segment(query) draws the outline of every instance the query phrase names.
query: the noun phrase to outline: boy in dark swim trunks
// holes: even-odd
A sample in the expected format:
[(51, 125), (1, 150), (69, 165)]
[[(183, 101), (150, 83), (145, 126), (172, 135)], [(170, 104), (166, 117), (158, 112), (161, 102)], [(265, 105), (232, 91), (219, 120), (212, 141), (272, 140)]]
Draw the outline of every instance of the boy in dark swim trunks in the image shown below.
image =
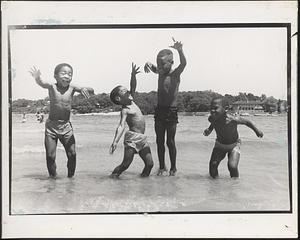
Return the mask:
[(180, 64), (176, 69), (172, 70), (173, 60), (173, 55), (172, 51), (168, 49), (164, 49), (159, 52), (157, 56), (157, 66), (147, 62), (144, 67), (146, 73), (151, 71), (158, 74), (158, 104), (155, 110), (155, 126), (157, 149), (159, 161), (159, 169), (157, 175), (161, 175), (167, 171), (165, 164), (165, 135), (167, 132), (167, 141), (166, 141), (169, 151), (171, 166), (169, 174), (170, 176), (174, 176), (177, 170), (176, 165), (176, 158), (177, 152), (175, 142), (175, 137), (178, 120), (177, 111), (177, 99), (180, 81), (180, 76), (186, 65), (186, 60), (182, 48), (182, 43), (177, 41), (173, 37), (174, 46), (170, 46), (178, 51), (180, 60)]
[(91, 88), (87, 88), (70, 85), (73, 75), (73, 69), (68, 63), (63, 63), (56, 66), (54, 72), (54, 78), (56, 79), (56, 83), (47, 82), (42, 79), (40, 70), (33, 67), (30, 72), (38, 85), (48, 90), (50, 102), (50, 112), (45, 124), (45, 143), (47, 167), (50, 177), (54, 177), (57, 175), (56, 170), (56, 165), (55, 161), (56, 155), (57, 140), (59, 139), (65, 149), (68, 160), (67, 164), (68, 172), (68, 177), (72, 177), (75, 173), (76, 163), (75, 138), (74, 139), (73, 129), (70, 120), (71, 104), (74, 93), (77, 92), (81, 93), (84, 97), (89, 98), (89, 92), (93, 93), (95, 91)]
[(113, 170), (111, 177), (119, 177), (119, 175), (129, 167), (134, 158), (134, 154), (138, 153), (144, 162), (145, 166), (141, 174), (142, 177), (146, 177), (150, 175), (151, 170), (153, 166), (153, 162), (150, 147), (147, 141), (147, 138), (145, 134), (145, 120), (143, 115), (139, 107), (134, 103), (133, 98), (136, 88), (136, 76), (139, 72), (139, 67), (137, 68), (132, 62), (132, 69), (130, 85), (130, 92), (126, 88), (122, 86), (118, 86), (113, 89), (110, 94), (110, 98), (112, 102), (118, 105), (122, 105), (121, 116), (120, 121), (116, 130), (115, 136), (111, 145), (110, 150), (111, 155), (115, 150), (120, 139), (125, 129), (125, 120), (129, 127), (129, 131), (126, 131), (124, 138), (124, 155), (122, 163)]
[(237, 129), (238, 124), (245, 125), (250, 128), (256, 133), (257, 137), (263, 138), (263, 134), (260, 130), (256, 128), (252, 122), (247, 119), (242, 118), (238, 116), (234, 116), (226, 113), (225, 108), (224, 102), (222, 98), (216, 98), (211, 101), (211, 114), (208, 119), (211, 124), (210, 124), (209, 128), (205, 129), (203, 134), (206, 136), (210, 135), (213, 129), (215, 129), (217, 137), (211, 156), (209, 167), (209, 172), (211, 177), (216, 178), (218, 175), (218, 166), (222, 159), (223, 160), (227, 153), (228, 156), (228, 167), (231, 177), (239, 177), (238, 166), (239, 161), (240, 157), (240, 147), (241, 141), (240, 141)]

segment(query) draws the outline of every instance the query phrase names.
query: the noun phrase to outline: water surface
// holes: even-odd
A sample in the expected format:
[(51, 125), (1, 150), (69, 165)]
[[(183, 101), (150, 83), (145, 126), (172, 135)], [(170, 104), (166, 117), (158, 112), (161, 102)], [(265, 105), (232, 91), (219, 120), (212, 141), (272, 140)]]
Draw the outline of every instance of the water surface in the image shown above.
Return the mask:
[[(55, 180), (48, 177), (46, 166), (44, 143), (44, 123), (38, 123), (34, 115), (27, 115), (27, 123), (21, 123), (22, 116), (14, 113), (12, 123), (12, 214), (58, 213), (97, 213), (120, 212), (145, 212), (170, 211), (174, 212), (187, 211), (256, 211), (289, 210), (288, 163), (287, 118), (285, 114), (276, 117), (266, 116), (253, 116), (247, 117), (265, 133), (263, 139), (257, 138), (254, 132), (245, 126), (239, 126), (239, 131), (242, 142), (239, 168), (240, 174), (240, 179), (231, 179), (227, 167), (227, 159), (223, 160), (219, 167), (219, 179), (210, 178), (208, 172), (208, 164), (214, 143), (215, 135), (214, 131), (208, 138), (202, 135), (203, 130), (208, 127), (207, 116), (180, 116), (176, 138), (177, 150), (177, 164), (178, 172), (175, 177), (163, 176), (159, 177), (155, 174), (158, 168), (158, 161), (156, 150), (153, 115), (146, 116), (146, 132), (151, 149), (155, 165), (149, 178), (139, 178), (143, 165), (142, 160), (136, 155), (129, 169), (122, 174), (119, 180), (109, 178), (110, 173), (121, 162), (123, 155), (123, 146), (121, 140), (115, 153), (111, 156), (108, 151), (120, 116), (96, 116), (74, 115), (71, 119), (76, 139), (77, 161), (77, 167), (74, 179), (67, 179), (66, 155), (61, 144), (59, 142), (56, 157), (58, 176)], [(170, 166), (168, 152), (166, 158), (166, 165)]]

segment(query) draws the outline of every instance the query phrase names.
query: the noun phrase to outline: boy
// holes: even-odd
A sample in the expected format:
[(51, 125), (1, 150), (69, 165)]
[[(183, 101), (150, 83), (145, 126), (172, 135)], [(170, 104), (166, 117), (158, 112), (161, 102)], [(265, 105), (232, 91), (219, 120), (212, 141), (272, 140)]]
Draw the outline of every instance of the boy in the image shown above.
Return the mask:
[(147, 61), (144, 68), (144, 69), (147, 74), (150, 70), (153, 72), (158, 74), (158, 104), (155, 110), (155, 126), (157, 149), (159, 161), (159, 169), (157, 175), (163, 175), (163, 173), (167, 171), (165, 164), (165, 133), (167, 133), (167, 141), (166, 141), (169, 151), (171, 166), (169, 174), (170, 176), (174, 176), (177, 170), (176, 165), (176, 158), (177, 152), (175, 144), (175, 137), (178, 120), (177, 111), (177, 99), (180, 81), (180, 76), (186, 65), (186, 60), (182, 48), (182, 43), (177, 41), (173, 37), (174, 45), (170, 46), (178, 51), (180, 60), (180, 64), (176, 69), (172, 70), (173, 60), (173, 55), (172, 51), (168, 49), (164, 49), (159, 52), (157, 56), (157, 67)]
[(223, 160), (227, 152), (228, 155), (228, 167), (231, 177), (239, 177), (238, 166), (239, 161), (240, 157), (240, 147), (241, 141), (240, 141), (237, 129), (237, 125), (241, 124), (246, 126), (250, 128), (255, 132), (258, 137), (262, 138), (263, 134), (260, 130), (256, 128), (252, 122), (246, 119), (242, 118), (238, 116), (233, 116), (226, 113), (224, 106), (224, 102), (222, 98), (216, 98), (211, 101), (211, 114), (208, 119), (211, 123), (209, 128), (205, 129), (203, 135), (207, 136), (215, 129), (217, 137), (211, 156), (209, 167), (209, 172), (211, 177), (216, 178), (218, 175), (218, 166), (222, 159)]
[(93, 93), (93, 88), (87, 88), (77, 87), (73, 85), (70, 85), (73, 75), (73, 69), (68, 63), (61, 63), (55, 67), (54, 74), (54, 78), (56, 79), (56, 83), (51, 83), (47, 82), (42, 79), (40, 70), (33, 67), (30, 72), (38, 85), (48, 90), (50, 102), (50, 109), (49, 116), (45, 124), (45, 143), (47, 167), (50, 177), (57, 177), (55, 160), (56, 156), (57, 138), (63, 144), (68, 158), (67, 166), (68, 170), (68, 177), (73, 177), (74, 173), (75, 173), (76, 163), (75, 140), (72, 126), (70, 122), (70, 118), (71, 104), (74, 93), (78, 92), (85, 96), (83, 97), (89, 98), (89, 92)]
[(146, 177), (150, 175), (151, 170), (153, 166), (153, 162), (151, 153), (150, 148), (145, 135), (144, 136), (145, 128), (145, 120), (143, 115), (139, 107), (133, 102), (133, 98), (136, 88), (136, 76), (139, 72), (139, 67), (137, 68), (132, 62), (132, 69), (130, 85), (130, 92), (126, 88), (122, 86), (118, 86), (113, 89), (110, 94), (110, 98), (112, 102), (118, 105), (122, 106), (121, 112), (121, 116), (119, 124), (116, 130), (114, 138), (110, 148), (111, 155), (115, 150), (120, 139), (125, 129), (125, 120), (129, 127), (129, 131), (126, 132), (124, 138), (124, 155), (122, 163), (113, 170), (111, 177), (119, 177), (120, 174), (127, 169), (133, 160), (134, 154), (138, 153), (144, 162), (145, 166), (141, 174), (142, 177)]

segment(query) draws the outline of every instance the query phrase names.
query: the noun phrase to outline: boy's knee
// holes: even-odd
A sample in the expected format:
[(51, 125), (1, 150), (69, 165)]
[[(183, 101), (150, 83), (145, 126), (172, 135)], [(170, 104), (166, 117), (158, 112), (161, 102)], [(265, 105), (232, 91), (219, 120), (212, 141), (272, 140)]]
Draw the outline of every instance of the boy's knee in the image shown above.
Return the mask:
[(71, 150), (67, 152), (67, 154), (68, 158), (72, 158), (76, 157), (76, 151), (75, 150)]
[(156, 142), (158, 146), (164, 146), (164, 139), (160, 138), (156, 138)]
[(168, 148), (170, 148), (175, 147), (175, 143), (174, 139), (169, 139), (168, 138), (167, 143)]
[(56, 157), (56, 154), (54, 153), (48, 153), (46, 154), (47, 162), (54, 162)]
[(218, 162), (216, 161), (210, 161), (209, 165), (210, 169), (216, 169), (218, 166)]
[(146, 163), (146, 167), (152, 169), (154, 165), (153, 161), (150, 161)]

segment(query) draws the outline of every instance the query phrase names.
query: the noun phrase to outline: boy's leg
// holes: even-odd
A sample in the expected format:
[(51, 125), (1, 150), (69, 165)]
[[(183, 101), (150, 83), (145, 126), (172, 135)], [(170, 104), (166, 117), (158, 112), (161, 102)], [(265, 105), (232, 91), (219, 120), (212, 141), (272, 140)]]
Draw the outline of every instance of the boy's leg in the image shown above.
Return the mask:
[(160, 170), (164, 170), (166, 169), (165, 164), (165, 133), (166, 129), (164, 125), (161, 121), (155, 121), (155, 128), (156, 136), (157, 150), (159, 162), (159, 166)]
[(68, 160), (67, 163), (68, 173), (68, 177), (73, 177), (75, 173), (76, 165), (76, 157), (75, 142), (75, 138), (73, 134), (71, 137), (67, 139), (65, 138), (61, 138), (60, 140), (63, 145), (65, 149)]
[(177, 151), (175, 143), (175, 136), (177, 127), (177, 123), (173, 123), (173, 124), (167, 127), (167, 145), (169, 150), (170, 162), (171, 162), (170, 175), (175, 175), (176, 170), (177, 172), (176, 165), (176, 161)]
[(120, 174), (128, 168), (133, 160), (134, 155), (136, 151), (133, 148), (129, 147), (125, 147), (124, 150), (124, 155), (122, 163), (114, 169), (111, 175), (114, 176), (118, 177)]
[(51, 177), (55, 177), (57, 175), (56, 170), (56, 165), (55, 160), (56, 156), (57, 138), (53, 138), (47, 135), (45, 135), (44, 146), (45, 144), (46, 154), (46, 159), (48, 172)]
[(210, 176), (214, 178), (218, 177), (218, 166), (221, 161), (222, 160), (223, 160), (227, 153), (219, 149), (214, 147), (212, 152), (211, 157), (209, 164), (209, 170)]
[(230, 176), (233, 177), (239, 177), (238, 166), (239, 161), (240, 157), (240, 153), (238, 151), (234, 151), (234, 150), (229, 153), (228, 154), (228, 169), (230, 172)]
[(152, 168), (154, 164), (153, 161), (150, 148), (148, 145), (147, 147), (143, 148), (139, 153), (140, 157), (141, 157), (145, 164), (145, 166), (141, 174), (142, 178), (143, 177), (149, 176)]

